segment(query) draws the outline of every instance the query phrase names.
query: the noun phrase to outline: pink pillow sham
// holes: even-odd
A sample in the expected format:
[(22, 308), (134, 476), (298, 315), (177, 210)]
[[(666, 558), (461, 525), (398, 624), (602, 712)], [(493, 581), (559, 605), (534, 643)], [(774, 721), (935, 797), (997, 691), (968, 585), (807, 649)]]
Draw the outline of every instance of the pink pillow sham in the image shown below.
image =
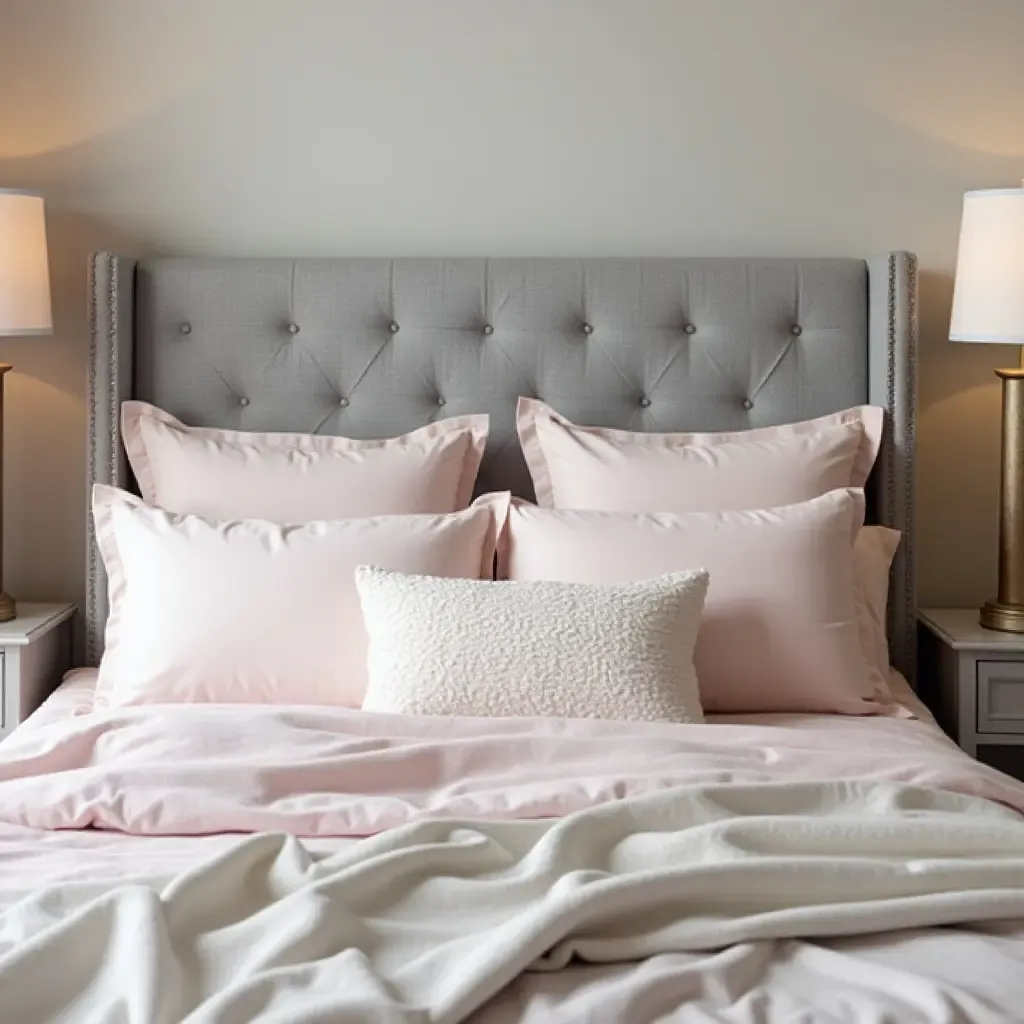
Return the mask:
[(175, 512), (224, 519), (260, 518), (291, 523), (391, 514), (449, 513), (466, 507), (470, 502), (487, 439), (489, 419), (483, 414), (442, 420), (397, 438), (365, 441), (329, 436), (277, 433), (259, 433), (186, 426), (166, 412), (144, 402), (128, 401), (121, 406), (122, 434), (128, 458), (145, 503)]
[(110, 611), (96, 691), (96, 706), (181, 702), (230, 702), (340, 705), (359, 708), (367, 686), (367, 642), (355, 582), (355, 569), (368, 562), (396, 572), (491, 579), (496, 543), (508, 506), (508, 495), (489, 495), (464, 511), (445, 515), (387, 516), (285, 525), (254, 519), (219, 521), (152, 508), (126, 492), (97, 484), (92, 494), (97, 540), (109, 579)]
[(557, 580), (582, 583), (616, 583), (701, 567), (710, 573), (710, 583), (694, 656), (705, 712), (801, 712), (869, 714), (885, 711), (889, 701), (885, 681), (864, 657), (854, 598), (854, 542), (865, 515), (863, 491), (844, 488), (799, 504), (765, 510), (686, 513), (623, 513), (542, 509), (528, 504), (513, 504), (499, 558), (499, 575), (514, 580)]
[[(646, 433), (575, 425), (542, 402), (520, 397), (516, 424), (541, 507), (631, 512), (687, 512), (769, 508), (798, 503), (840, 488), (865, 486), (883, 439), (884, 410), (871, 406), (857, 407), (816, 419), (772, 427), (718, 434)], [(864, 652), (884, 680), (888, 673), (888, 649), (885, 631), (888, 573), (900, 534), (871, 526), (856, 545), (855, 597)]]
[(887, 616), (891, 566), (902, 536), (899, 531), (879, 526), (866, 526), (860, 530), (854, 547), (857, 613), (861, 631), (862, 648), (871, 665), (883, 679), (887, 679), (890, 667), (887, 631)]
[(575, 425), (541, 402), (520, 397), (517, 412), (517, 429), (540, 507), (611, 511), (684, 512), (766, 508), (801, 502), (841, 487), (864, 487), (877, 456), (882, 436), (884, 413), (879, 407), (865, 406), (798, 423), (726, 433), (648, 433)]

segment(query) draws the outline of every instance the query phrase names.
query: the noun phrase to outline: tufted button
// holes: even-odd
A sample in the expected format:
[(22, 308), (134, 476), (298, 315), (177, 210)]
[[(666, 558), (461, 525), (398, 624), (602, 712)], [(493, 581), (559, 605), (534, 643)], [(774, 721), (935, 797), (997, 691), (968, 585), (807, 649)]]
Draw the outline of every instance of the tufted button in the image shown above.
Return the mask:
[(790, 329), (792, 335), (797, 336), (802, 335), (803, 331), (802, 327), (797, 324), (793, 324)]
[(294, 336), (298, 334), (300, 330), (299, 326), (296, 324), (291, 322), (287, 324), (286, 329), (289, 334)]
[(586, 335), (592, 335), (594, 331), (594, 327), (589, 323), (584, 322), (581, 326), (582, 332)]
[(644, 395), (639, 398), (639, 405), (643, 408), (649, 408), (651, 405), (651, 401), (650, 396)]
[(494, 334), (494, 327), (490, 324), (485, 324), (483, 327), (483, 335), (490, 336)]
[(695, 325), (691, 323), (687, 323), (684, 327), (684, 332), (688, 335), (694, 335), (697, 329)]
[(179, 330), (182, 335), (187, 335), (191, 334), (192, 330), (192, 325), (186, 322), (181, 324)]
[(250, 404), (250, 398), (243, 396), (241, 396), (238, 401), (240, 406), (245, 407)]
[(346, 408), (349, 406), (350, 402), (349, 398), (342, 396), (339, 399), (338, 403), (341, 408)]
[(444, 397), (439, 395), (436, 400), (437, 406), (442, 407), (446, 405), (446, 401)]
[(396, 334), (399, 333), (400, 327), (397, 321), (392, 321), (389, 325), (389, 329), (392, 334)]
[(743, 408), (748, 411), (752, 410), (754, 404), (751, 398), (744, 398), (742, 402)]

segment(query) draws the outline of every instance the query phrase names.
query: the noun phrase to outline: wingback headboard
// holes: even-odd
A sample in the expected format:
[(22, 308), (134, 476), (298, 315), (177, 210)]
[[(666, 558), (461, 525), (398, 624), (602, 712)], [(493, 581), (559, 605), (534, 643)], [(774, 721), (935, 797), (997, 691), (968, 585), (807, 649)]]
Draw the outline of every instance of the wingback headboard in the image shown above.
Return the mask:
[[(512, 417), (518, 395), (537, 396), (578, 422), (641, 430), (735, 430), (809, 418), (868, 401), (888, 410), (886, 438), (870, 487), (871, 519), (904, 532), (893, 571), (889, 628), (893, 663), (912, 679), (914, 664), (914, 470), (916, 259), (908, 252), (863, 259), (132, 259), (105, 251), (92, 256), (88, 481), (131, 487), (117, 424), (120, 403), (131, 396), (153, 402), (192, 424), (244, 429), (319, 432), (364, 437), (396, 435), (443, 416), (489, 412), (493, 428), (479, 486), (532, 496)], [(87, 662), (95, 664), (101, 654), (107, 610), (106, 581), (89, 518), (86, 629)]]

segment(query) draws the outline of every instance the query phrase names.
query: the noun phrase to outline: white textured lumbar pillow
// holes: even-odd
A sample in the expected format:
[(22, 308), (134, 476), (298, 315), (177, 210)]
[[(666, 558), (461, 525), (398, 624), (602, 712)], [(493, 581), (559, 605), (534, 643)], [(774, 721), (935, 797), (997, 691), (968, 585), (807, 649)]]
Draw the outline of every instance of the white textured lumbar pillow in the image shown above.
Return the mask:
[(703, 715), (692, 657), (709, 577), (704, 570), (683, 571), (643, 581), (606, 585), (554, 582), (471, 581), (401, 574), (372, 567), (357, 568), (356, 581), (369, 640), (368, 685), (362, 709), (377, 712), (444, 715), (591, 718), (703, 722)]

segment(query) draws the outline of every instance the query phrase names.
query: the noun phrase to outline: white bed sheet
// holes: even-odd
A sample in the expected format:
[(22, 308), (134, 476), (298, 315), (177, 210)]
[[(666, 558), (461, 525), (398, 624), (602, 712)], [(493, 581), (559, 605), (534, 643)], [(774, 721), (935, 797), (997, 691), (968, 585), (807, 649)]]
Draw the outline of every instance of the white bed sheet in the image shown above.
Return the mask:
[[(732, 1024), (793, 1024), (797, 1022), (855, 1021), (862, 1024), (933, 1022), (1003, 1024), (1024, 1020), (1024, 921), (982, 926), (934, 928), (824, 941), (777, 940), (747, 943), (706, 954), (664, 954), (633, 964), (571, 966), (557, 973), (526, 973), (471, 1018), (477, 1024), (556, 1024), (586, 1021), (631, 1024), (723, 1021)], [(137, 837), (86, 831), (41, 834), (32, 830), (0, 825), (0, 909), (48, 885), (73, 883), (85, 892), (98, 892), (129, 880), (160, 888), (181, 872), (238, 842), (238, 836), (182, 837)], [(21, 729), (34, 729), (90, 709), (96, 672), (81, 669), (70, 676)], [(901, 676), (891, 680), (898, 697), (930, 728), (939, 728)], [(303, 841), (315, 855), (347, 848), (361, 840), (316, 839)], [(769, 725), (775, 716), (729, 716), (729, 720)]]

